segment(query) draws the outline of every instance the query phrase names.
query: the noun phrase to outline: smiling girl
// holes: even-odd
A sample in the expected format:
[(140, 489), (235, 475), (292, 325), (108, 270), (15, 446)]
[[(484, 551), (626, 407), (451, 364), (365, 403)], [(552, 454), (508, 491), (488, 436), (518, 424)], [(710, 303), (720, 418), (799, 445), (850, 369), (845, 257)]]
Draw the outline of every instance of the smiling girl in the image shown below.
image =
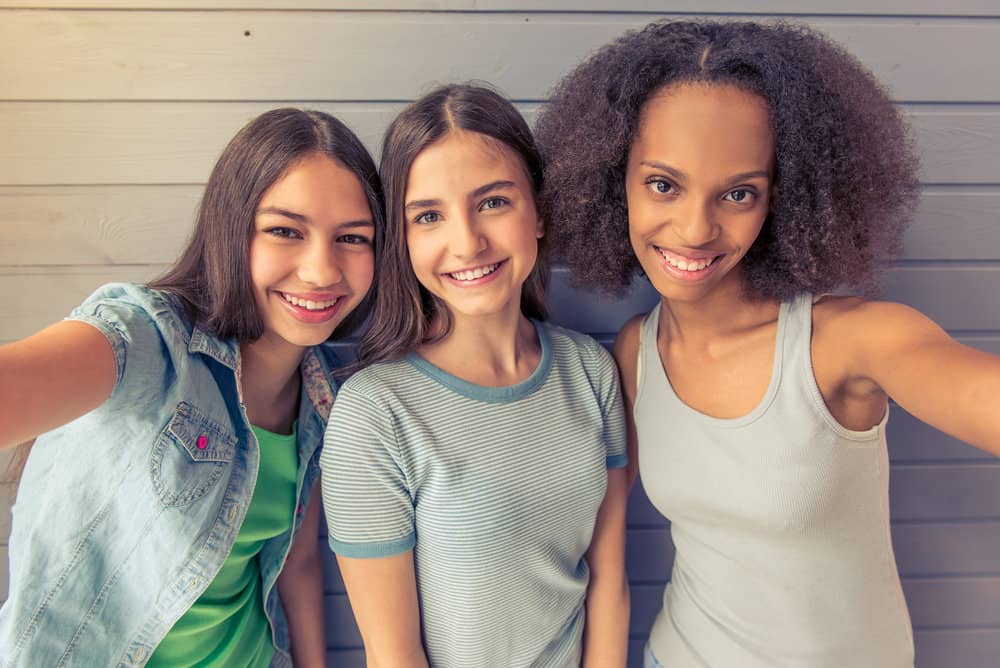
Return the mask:
[(810, 29), (781, 24), (658, 22), (606, 46), (561, 82), (539, 121), (538, 133), (547, 158), (545, 211), (560, 222), (558, 246), (582, 284), (607, 291), (623, 291), (640, 269), (660, 295), (655, 309), (626, 323), (615, 346), (637, 439), (638, 467), (648, 498), (669, 519), (676, 552), (673, 571), (647, 646), (647, 667), (901, 667), (914, 665), (912, 632), (890, 542), (885, 429), (889, 397), (927, 423), (994, 454), (1000, 453), (1000, 413), (992, 406), (1000, 392), (1000, 359), (960, 345), (921, 314), (903, 305), (827, 294), (844, 286), (868, 288), (899, 242), (918, 195), (915, 163), (906, 126), (885, 91), (853, 57)]
[(242, 129), (224, 150), (206, 186), (193, 236), (176, 265), (152, 285), (112, 284), (100, 288), (64, 321), (0, 349), (0, 446), (35, 438), (20, 482), (10, 542), (10, 594), (0, 613), (0, 666), (110, 665), (239, 666), (325, 665), (321, 569), (317, 545), (319, 448), (333, 396), (336, 360), (325, 341), (343, 335), (364, 317), (382, 223), (381, 192), (373, 161), (356, 137), (336, 119), (324, 113), (282, 109), (263, 114)]
[(541, 184), (541, 166), (528, 126), (509, 102), (486, 88), (457, 84), (433, 91), (403, 111), (387, 131), (381, 171), (387, 187), (386, 281), (375, 305), (371, 326), (358, 348), (361, 361), (373, 364), (345, 382), (333, 411), (321, 461), (329, 534), (363, 638), (369, 667), (500, 666), (624, 666), (628, 624), (628, 591), (624, 574), (625, 436), (618, 377), (611, 356), (592, 339), (544, 322), (544, 225), (534, 201)]

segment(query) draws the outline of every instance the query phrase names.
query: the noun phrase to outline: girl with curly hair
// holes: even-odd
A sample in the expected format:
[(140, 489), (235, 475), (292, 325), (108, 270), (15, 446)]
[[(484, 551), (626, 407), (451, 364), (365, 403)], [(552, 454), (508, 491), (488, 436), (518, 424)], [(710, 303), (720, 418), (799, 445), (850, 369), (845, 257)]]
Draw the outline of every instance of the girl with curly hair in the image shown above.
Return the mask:
[(0, 666), (292, 666), (325, 666), (321, 557), (318, 546), (319, 507), (318, 458), (340, 364), (327, 341), (347, 335), (366, 317), (383, 225), (381, 189), (374, 162), (358, 138), (336, 118), (321, 112), (288, 108), (269, 111), (252, 120), (228, 143), (208, 179), (191, 239), (175, 265), (150, 285), (116, 283), (101, 287), (63, 321), (0, 349), (0, 448), (34, 438), (20, 481), (9, 546), (10, 592), (0, 612)]
[(907, 127), (882, 87), (860, 63), (822, 35), (803, 27), (746, 23), (672, 22), (651, 24), (604, 47), (559, 83), (536, 128), (547, 164), (542, 204), (555, 249), (583, 285), (609, 292), (623, 292), (637, 271), (643, 272), (661, 297), (653, 312), (626, 323), (615, 344), (643, 486), (655, 507), (669, 519), (676, 551), (673, 572), (647, 646), (647, 666), (913, 666), (912, 633), (889, 538), (886, 428), (888, 398), (937, 428), (993, 453), (1000, 453), (1000, 415), (991, 405), (1000, 392), (1000, 359), (958, 344), (926, 317), (903, 305), (828, 294), (844, 287), (867, 288), (896, 247), (917, 199), (916, 163)]
[(405, 109), (387, 129), (381, 166), (387, 197), (386, 276), (358, 354), (367, 367), (345, 382), (333, 411), (321, 461), (329, 534), (361, 633), (369, 666), (467, 666), (624, 667), (629, 614), (624, 562), (626, 492), (625, 427), (620, 386), (613, 358), (593, 339), (545, 322), (544, 224), (534, 203), (543, 177), (538, 152), (527, 124), (509, 101), (481, 85), (451, 85), (434, 90)]

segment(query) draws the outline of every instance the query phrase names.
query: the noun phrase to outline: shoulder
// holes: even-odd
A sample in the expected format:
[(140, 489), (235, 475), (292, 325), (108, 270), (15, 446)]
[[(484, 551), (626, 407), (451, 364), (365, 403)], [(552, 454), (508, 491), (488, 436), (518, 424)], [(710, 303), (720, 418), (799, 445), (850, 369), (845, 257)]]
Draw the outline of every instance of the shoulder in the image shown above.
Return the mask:
[(841, 338), (845, 341), (866, 340), (877, 340), (889, 337), (906, 336), (924, 331), (940, 329), (927, 316), (909, 306), (895, 302), (868, 300), (859, 297), (831, 296), (824, 296), (813, 305), (813, 328), (816, 336)]
[(414, 373), (411, 364), (405, 359), (377, 363), (364, 367), (350, 376), (341, 386), (338, 393), (338, 402), (340, 396), (365, 398), (374, 403), (380, 403), (411, 386), (411, 380)]
[(613, 348), (613, 353), (621, 374), (624, 389), (628, 397), (634, 397), (637, 378), (638, 362), (641, 329), (648, 314), (637, 314), (631, 318), (623, 325), (616, 338)]
[(563, 355), (579, 359), (586, 366), (596, 366), (601, 367), (614, 362), (610, 354), (601, 343), (589, 335), (564, 327), (543, 321), (542, 326), (550, 340), (555, 356)]

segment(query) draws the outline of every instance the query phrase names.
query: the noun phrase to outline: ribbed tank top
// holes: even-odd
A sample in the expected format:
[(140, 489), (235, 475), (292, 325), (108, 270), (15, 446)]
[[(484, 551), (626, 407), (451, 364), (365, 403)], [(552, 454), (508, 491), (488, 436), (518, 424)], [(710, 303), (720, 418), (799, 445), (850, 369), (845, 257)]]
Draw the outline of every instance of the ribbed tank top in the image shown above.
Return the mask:
[(659, 305), (643, 321), (640, 334), (638, 379), (634, 413), (638, 436), (638, 461), (643, 487), (654, 506), (669, 519), (676, 552), (671, 579), (651, 632), (650, 645), (657, 658), (669, 668), (708, 667), (894, 668), (913, 665), (913, 638), (890, 540), (888, 500), (888, 459), (883, 421), (867, 431), (848, 431), (830, 414), (815, 382), (811, 361), (812, 297), (808, 293), (780, 306), (771, 381), (760, 403), (744, 417), (723, 420), (700, 413), (681, 401), (669, 383), (656, 346)]

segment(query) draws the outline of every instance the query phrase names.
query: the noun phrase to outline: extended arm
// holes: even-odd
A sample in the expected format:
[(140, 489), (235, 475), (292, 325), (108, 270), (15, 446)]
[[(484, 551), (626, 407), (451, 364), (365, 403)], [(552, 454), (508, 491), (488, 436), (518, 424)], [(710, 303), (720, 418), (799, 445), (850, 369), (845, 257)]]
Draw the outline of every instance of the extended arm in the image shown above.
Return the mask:
[(957, 438), (1000, 457), (1000, 411), (996, 408), (1000, 395), (1000, 358), (960, 344), (924, 315), (904, 305), (882, 302), (865, 302), (856, 307), (852, 314), (854, 330), (863, 333), (858, 350), (859, 372), (868, 377), (901, 406), (919, 419)]
[(326, 649), (324, 617), (322, 567), (318, 541), (318, 531), (320, 512), (319, 486), (315, 485), (311, 494), (299, 531), (293, 542), (277, 584), (288, 623), (293, 661), (297, 668), (324, 666)]
[(429, 666), (421, 641), (421, 627), (412, 549), (394, 556), (370, 558), (347, 558), (338, 556), (338, 563), (364, 643), (368, 668), (425, 668)]
[(626, 468), (608, 470), (608, 487), (597, 517), (591, 544), (587, 552), (590, 575), (586, 601), (586, 623), (584, 631), (583, 668), (602, 668), (625, 667), (627, 658), (629, 619), (629, 591), (625, 568), (625, 536), (628, 483)]
[(72, 420), (97, 407), (109, 397), (114, 387), (116, 375), (116, 364), (110, 343), (97, 327), (78, 321), (64, 321), (53, 325), (25, 339), (0, 347), (0, 447), (11, 447)]

